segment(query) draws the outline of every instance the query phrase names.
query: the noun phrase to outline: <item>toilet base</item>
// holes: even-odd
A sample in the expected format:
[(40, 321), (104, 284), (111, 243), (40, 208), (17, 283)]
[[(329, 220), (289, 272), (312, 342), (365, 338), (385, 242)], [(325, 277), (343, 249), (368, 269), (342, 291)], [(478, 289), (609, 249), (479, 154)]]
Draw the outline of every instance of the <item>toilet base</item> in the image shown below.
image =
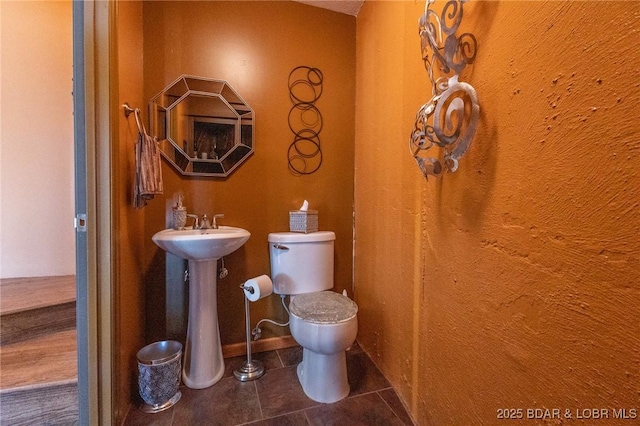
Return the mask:
[(345, 351), (340, 351), (334, 354), (327, 355), (316, 353), (303, 347), (303, 359), (297, 368), (297, 373), (299, 381), (306, 395), (313, 400), (322, 403), (331, 403), (336, 402), (348, 396), (350, 389), (348, 381), (346, 363), (346, 356)]

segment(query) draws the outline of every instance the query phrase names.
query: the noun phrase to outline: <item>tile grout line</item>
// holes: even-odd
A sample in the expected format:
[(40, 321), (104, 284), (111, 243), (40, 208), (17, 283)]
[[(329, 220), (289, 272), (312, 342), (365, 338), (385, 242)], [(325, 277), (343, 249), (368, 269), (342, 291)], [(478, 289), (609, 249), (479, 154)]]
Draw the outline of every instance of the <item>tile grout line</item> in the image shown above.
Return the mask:
[[(279, 414), (269, 417), (263, 417), (262, 419), (250, 422), (251, 423), (243, 423), (243, 425), (246, 424), (252, 424), (260, 421), (272, 419), (276, 419), (282, 417), (301, 412), (306, 416), (304, 417), (308, 419), (308, 418), (306, 414), (307, 411), (314, 408), (319, 407), (319, 405), (315, 405), (317, 406), (308, 407), (284, 413)], [(235, 425), (238, 426), (240, 425)]]
[[(380, 391), (376, 391), (376, 394), (377, 392), (379, 398), (382, 399), (382, 400), (391, 411), (398, 420), (404, 424), (404, 422), (396, 412), (397, 411), (393, 409), (385, 398), (380, 395)], [(381, 390), (386, 390), (390, 388), (385, 388), (387, 389), (383, 389)], [(392, 390), (394, 389), (392, 388), (391, 388)]]
[(311, 425), (312, 424), (307, 413), (308, 409), (304, 409), (306, 410), (303, 410), (303, 413), (308, 425)]
[(282, 367), (280, 368), (284, 367), (284, 363), (280, 355), (279, 350), (275, 350), (276, 354), (277, 355), (279, 360)]
[(361, 393), (353, 395), (348, 396), (344, 399), (348, 399), (362, 396), (380, 392), (386, 390), (390, 389), (394, 390), (392, 386), (382, 388), (373, 390), (366, 392)]
[(261, 400), (260, 396), (260, 392), (258, 390), (257, 385), (255, 380), (253, 381), (255, 392), (256, 390), (257, 401), (258, 399), (258, 405), (260, 412), (260, 419), (263, 420), (264, 420), (264, 416), (262, 408)]
[(175, 408), (175, 404), (172, 408), (171, 406), (171, 420), (169, 424), (172, 425), (174, 425), (176, 409)]

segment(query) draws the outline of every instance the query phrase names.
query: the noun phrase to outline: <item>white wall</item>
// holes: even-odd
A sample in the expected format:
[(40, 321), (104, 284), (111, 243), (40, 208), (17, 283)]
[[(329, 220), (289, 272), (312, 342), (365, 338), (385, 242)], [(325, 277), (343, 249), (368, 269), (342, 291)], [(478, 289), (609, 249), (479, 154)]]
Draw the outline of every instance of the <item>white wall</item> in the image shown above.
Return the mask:
[(72, 92), (72, 1), (2, 1), (0, 3), (0, 38), (1, 42), (0, 85), (1, 100), (0, 115), (0, 278), (58, 275), (70, 275), (75, 273), (75, 232), (73, 227), (74, 205), (73, 113)]

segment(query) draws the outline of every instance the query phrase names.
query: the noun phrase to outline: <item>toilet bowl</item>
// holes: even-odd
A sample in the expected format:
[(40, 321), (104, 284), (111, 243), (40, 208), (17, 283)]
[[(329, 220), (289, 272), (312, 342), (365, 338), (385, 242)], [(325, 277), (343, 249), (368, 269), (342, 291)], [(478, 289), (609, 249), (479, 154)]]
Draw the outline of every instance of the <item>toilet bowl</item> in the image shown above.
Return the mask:
[(306, 395), (316, 401), (324, 403), (332, 403), (347, 397), (350, 391), (347, 373), (345, 351), (354, 343), (357, 332), (357, 305), (347, 297), (331, 291), (303, 294), (294, 297), (290, 304), (290, 328), (292, 336), (303, 348), (303, 360), (297, 367), (298, 378)]
[(290, 295), (290, 328), (292, 336), (303, 349), (303, 358), (297, 369), (298, 378), (306, 395), (317, 402), (330, 403), (338, 401), (346, 397), (350, 390), (348, 381), (345, 351), (354, 343), (357, 332), (357, 305), (346, 296), (329, 290), (333, 287), (334, 263), (334, 247), (335, 233), (328, 231), (321, 231), (308, 234), (286, 232), (268, 234), (271, 265), (271, 275), (274, 293)]

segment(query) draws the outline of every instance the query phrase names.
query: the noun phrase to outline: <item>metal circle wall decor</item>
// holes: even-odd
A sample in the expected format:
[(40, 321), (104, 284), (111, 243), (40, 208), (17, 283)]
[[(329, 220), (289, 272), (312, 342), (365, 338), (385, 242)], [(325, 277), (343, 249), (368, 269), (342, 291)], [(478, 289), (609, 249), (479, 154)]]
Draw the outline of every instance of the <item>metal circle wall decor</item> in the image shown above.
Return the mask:
[(323, 73), (317, 68), (302, 66), (298, 66), (291, 71), (288, 80), (289, 96), (293, 105), (288, 114), (288, 122), (290, 130), (294, 134), (294, 138), (288, 149), (288, 168), (295, 175), (306, 175), (311, 174), (318, 170), (322, 163), (322, 153), (319, 135), (323, 127), (323, 116), (315, 104), (322, 94), (323, 90)]
[[(449, 0), (444, 6), (440, 16), (429, 7), (436, 1), (427, 0), (425, 4), (425, 12), (419, 19), (419, 33), (421, 40), (422, 57), (432, 86), (432, 97), (418, 109), (409, 145), (410, 151), (426, 179), (429, 175), (439, 176), (444, 172), (455, 172), (458, 167), (458, 161), (466, 152), (474, 137), (478, 122), (480, 109), (476, 92), (472, 85), (459, 80), (460, 74), (466, 66), (474, 62), (477, 51), (477, 40), (472, 33), (464, 33), (457, 37), (455, 33), (459, 28), (463, 15), (463, 5), (470, 0)], [(443, 160), (429, 156), (426, 152), (436, 145), (443, 149)], [(437, 70), (439, 77), (434, 76)]]

